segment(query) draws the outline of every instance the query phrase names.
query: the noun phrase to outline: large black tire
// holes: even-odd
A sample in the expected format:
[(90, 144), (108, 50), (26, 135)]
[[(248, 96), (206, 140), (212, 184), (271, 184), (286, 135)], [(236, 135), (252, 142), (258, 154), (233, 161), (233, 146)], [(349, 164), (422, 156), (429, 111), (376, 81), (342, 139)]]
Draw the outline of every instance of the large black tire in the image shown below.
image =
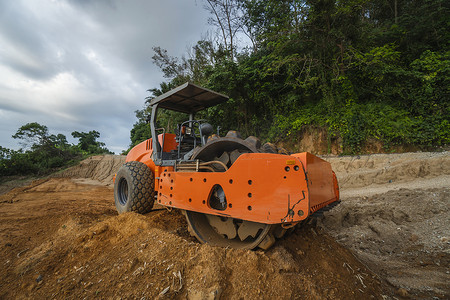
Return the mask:
[(149, 212), (152, 208), (154, 203), (154, 176), (150, 168), (142, 162), (132, 161), (124, 164), (119, 170), (116, 176), (114, 190), (115, 205), (119, 214), (132, 211), (142, 214)]

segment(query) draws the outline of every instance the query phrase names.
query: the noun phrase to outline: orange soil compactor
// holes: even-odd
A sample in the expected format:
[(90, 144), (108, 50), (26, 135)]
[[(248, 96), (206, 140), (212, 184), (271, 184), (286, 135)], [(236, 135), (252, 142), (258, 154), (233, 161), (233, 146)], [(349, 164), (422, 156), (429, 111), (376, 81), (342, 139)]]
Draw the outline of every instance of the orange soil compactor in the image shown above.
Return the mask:
[[(334, 206), (339, 200), (339, 190), (336, 177), (329, 163), (307, 152), (289, 155), (277, 153), (276, 147), (268, 143), (261, 146), (261, 142), (255, 137), (241, 138), (239, 132), (231, 131), (223, 138), (213, 132), (213, 127), (204, 120), (194, 120), (195, 113), (228, 100), (228, 97), (190, 83), (186, 83), (152, 100), (150, 104), (152, 111), (150, 121), (152, 138), (137, 145), (127, 155), (126, 162), (115, 176), (114, 194), (116, 207), (119, 213), (131, 211), (146, 213), (152, 209), (154, 202), (169, 207), (181, 209), (185, 214), (190, 232), (201, 242), (218, 246), (251, 249), (258, 248), (267, 249), (288, 230), (303, 221), (313, 213), (329, 205)], [(157, 128), (157, 115), (160, 108), (186, 113), (189, 119), (178, 125), (177, 134), (165, 133), (165, 128)], [(163, 132), (157, 135), (158, 130)]]

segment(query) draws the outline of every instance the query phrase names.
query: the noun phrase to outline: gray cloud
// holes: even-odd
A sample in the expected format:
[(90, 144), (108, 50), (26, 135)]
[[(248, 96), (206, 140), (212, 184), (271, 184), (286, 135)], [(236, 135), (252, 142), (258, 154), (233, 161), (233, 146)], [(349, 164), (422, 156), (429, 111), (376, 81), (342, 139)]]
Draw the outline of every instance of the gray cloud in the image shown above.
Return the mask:
[(130, 1), (111, 0), (97, 1), (0, 1), (0, 146), (17, 149), (17, 144), (11, 137), (20, 126), (28, 122), (38, 122), (49, 127), (50, 133), (64, 133), (69, 139), (72, 131), (99, 130), (101, 138), (111, 150), (119, 152), (129, 145), (129, 132), (135, 120), (134, 111), (143, 107), (147, 89), (158, 86), (164, 79), (161, 72), (152, 63), (152, 47), (159, 46), (167, 49), (171, 55), (179, 56), (185, 53), (187, 45), (195, 43), (207, 29), (207, 13), (203, 10), (201, 2), (179, 0), (155, 1), (134, 0)]

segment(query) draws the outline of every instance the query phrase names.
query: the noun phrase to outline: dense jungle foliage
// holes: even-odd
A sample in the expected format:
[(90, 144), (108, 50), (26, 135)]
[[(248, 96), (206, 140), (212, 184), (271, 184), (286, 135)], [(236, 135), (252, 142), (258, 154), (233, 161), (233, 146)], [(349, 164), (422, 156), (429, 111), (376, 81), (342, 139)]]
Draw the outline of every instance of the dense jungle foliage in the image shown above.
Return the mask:
[(22, 125), (12, 137), (19, 140), (22, 148), (18, 150), (12, 150), (0, 146), (0, 176), (23, 175), (28, 175), (32, 174), (39, 175), (44, 175), (56, 169), (70, 164), (90, 155), (99, 154), (113, 154), (105, 146), (105, 144), (96, 140), (100, 137), (99, 131), (79, 132), (75, 131), (70, 134), (79, 140), (78, 144), (74, 145), (68, 143), (65, 135), (61, 134), (54, 135), (49, 133), (47, 126), (34, 122)]
[[(354, 0), (343, 1), (331, 0), (305, 1), (243, 0), (206, 0), (203, 7), (211, 13), (210, 23), (218, 30), (210, 37), (200, 41), (182, 58), (171, 57), (164, 49), (155, 46), (153, 60), (161, 69), (167, 81), (149, 90), (152, 94), (149, 99), (183, 83), (189, 81), (230, 96), (229, 102), (207, 110), (208, 120), (215, 126), (220, 125), (224, 133), (230, 129), (240, 130), (243, 135), (254, 135), (276, 142), (298, 136), (307, 126), (326, 130), (329, 142), (339, 138), (342, 153), (359, 153), (368, 139), (378, 139), (387, 149), (396, 145), (439, 146), (450, 143), (449, 97), (450, 81), (449, 45), (450, 37), (450, 2), (443, 0)], [(149, 108), (137, 112), (138, 121), (131, 132), (131, 147), (150, 136), (145, 120)], [(162, 121), (173, 122), (177, 117), (167, 112)], [(243, 35), (252, 43), (243, 44)]]

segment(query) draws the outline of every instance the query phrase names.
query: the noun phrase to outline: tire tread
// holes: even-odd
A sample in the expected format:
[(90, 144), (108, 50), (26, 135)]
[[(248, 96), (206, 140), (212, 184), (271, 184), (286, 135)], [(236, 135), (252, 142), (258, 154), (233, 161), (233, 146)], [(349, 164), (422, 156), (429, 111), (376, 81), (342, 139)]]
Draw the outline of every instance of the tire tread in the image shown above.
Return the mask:
[[(142, 214), (148, 213), (152, 209), (154, 202), (154, 177), (150, 168), (142, 162), (135, 161), (131, 161), (124, 164), (118, 172), (125, 172), (130, 178), (128, 185), (128, 195), (127, 202), (124, 206), (119, 203), (118, 202), (116, 194), (116, 186), (115, 187), (116, 208), (120, 213), (130, 211)], [(116, 184), (117, 184), (119, 178), (116, 178)]]

